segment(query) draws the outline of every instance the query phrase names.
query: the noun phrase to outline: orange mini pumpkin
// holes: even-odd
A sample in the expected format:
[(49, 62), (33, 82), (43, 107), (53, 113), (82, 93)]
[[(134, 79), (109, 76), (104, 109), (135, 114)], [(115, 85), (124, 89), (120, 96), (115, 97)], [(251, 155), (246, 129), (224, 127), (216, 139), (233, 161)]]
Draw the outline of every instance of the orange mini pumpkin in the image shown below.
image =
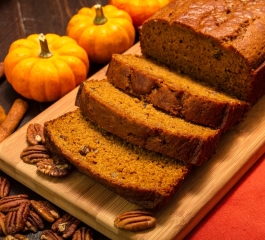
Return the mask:
[(132, 23), (132, 20), (129, 14), (122, 10), (118, 10), (115, 6), (107, 5), (103, 7), (98, 3), (91, 8), (87, 8), (85, 7), (79, 10), (77, 14), (72, 17), (69, 22), (67, 28), (67, 35), (76, 40), (78, 44), (86, 50), (90, 61), (95, 63), (104, 64), (109, 62), (113, 53), (121, 53), (127, 50), (133, 45), (135, 38), (135, 29)]
[(129, 13), (132, 18), (133, 22), (133, 24), (137, 27), (141, 26), (143, 22), (151, 16), (158, 10), (170, 2), (172, 0), (147, 0), (149, 1), (143, 0), (115, 0), (109, 0), (109, 4), (116, 6), (117, 8), (125, 11)]
[(9, 51), (4, 61), (4, 69), (7, 80), (17, 92), (26, 98), (35, 100), (41, 102), (51, 102), (57, 100), (69, 92), (86, 79), (89, 68), (89, 61), (86, 52), (72, 39), (66, 36), (61, 36), (54, 34), (41, 35), (33, 34), (24, 39), (20, 39), (12, 43), (9, 49)]

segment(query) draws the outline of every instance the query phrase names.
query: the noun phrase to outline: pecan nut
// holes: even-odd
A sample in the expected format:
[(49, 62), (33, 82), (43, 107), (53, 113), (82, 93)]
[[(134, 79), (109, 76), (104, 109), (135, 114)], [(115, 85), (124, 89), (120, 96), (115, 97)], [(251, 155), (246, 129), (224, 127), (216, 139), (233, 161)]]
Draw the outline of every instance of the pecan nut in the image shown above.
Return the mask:
[(5, 226), (5, 216), (1, 211), (0, 213), (0, 236), (4, 235), (8, 235), (7, 234)]
[(26, 202), (29, 203), (28, 195), (24, 194), (20, 194), (16, 195), (13, 195), (4, 197), (1, 199), (0, 200), (0, 212), (6, 213), (12, 211), (16, 211), (22, 203)]
[(23, 229), (26, 223), (30, 210), (29, 206), (29, 202), (24, 202), (20, 204), (19, 208), (15, 211), (8, 212), (5, 218), (5, 227), (7, 234), (13, 235), (17, 233)]
[(44, 229), (44, 222), (40, 216), (35, 212), (31, 210), (30, 209), (29, 215), (24, 228), (23, 231), (32, 231), (36, 233), (37, 232)]
[(125, 212), (119, 215), (115, 218), (114, 223), (115, 227), (131, 231), (135, 231), (134, 232), (143, 230), (148, 229), (155, 226), (156, 224), (156, 219), (153, 215), (153, 214), (147, 211), (143, 210), (135, 210), (131, 211)]
[(72, 168), (72, 166), (68, 161), (63, 159), (59, 157), (54, 155), (52, 158), (40, 160), (37, 164), (37, 170), (42, 173), (50, 176), (57, 177), (61, 177), (65, 176), (69, 173)]
[(58, 219), (52, 224), (51, 229), (55, 232), (56, 232), (64, 238), (64, 239), (67, 238), (71, 237), (77, 229), (81, 221), (76, 218), (68, 213), (65, 213), (62, 217)]
[(35, 201), (37, 200), (31, 200), (31, 205), (35, 212), (45, 220), (49, 222), (53, 222), (60, 217), (60, 215), (59, 211), (53, 204), (46, 200), (41, 200)]
[(63, 238), (56, 233), (51, 230), (45, 230), (41, 233), (40, 238), (42, 240), (62, 240)]
[(85, 226), (83, 227), (82, 227), (75, 231), (74, 235), (72, 236), (72, 240), (93, 240), (94, 233), (89, 227)]
[(23, 161), (27, 163), (34, 164), (42, 160), (50, 158), (50, 153), (48, 149), (47, 149), (45, 145), (32, 145), (34, 146), (29, 146), (22, 151), (20, 155), (20, 156)]
[(0, 176), (0, 198), (6, 197), (9, 194), (10, 190), (10, 183), (7, 178)]
[(3, 239), (6, 240), (29, 240), (29, 238), (21, 234), (15, 234), (14, 236), (10, 235), (5, 235), (7, 236)]
[(29, 124), (29, 125), (27, 129), (27, 135), (26, 133), (28, 143), (32, 145), (45, 144), (45, 140), (43, 132), (43, 127), (42, 125), (37, 123), (32, 123), (34, 124)]

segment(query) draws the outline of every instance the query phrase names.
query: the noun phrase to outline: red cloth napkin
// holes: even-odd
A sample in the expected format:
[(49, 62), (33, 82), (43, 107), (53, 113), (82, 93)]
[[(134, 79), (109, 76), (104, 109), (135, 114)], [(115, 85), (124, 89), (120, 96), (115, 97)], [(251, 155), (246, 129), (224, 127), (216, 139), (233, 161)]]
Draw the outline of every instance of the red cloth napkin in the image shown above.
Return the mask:
[(201, 221), (186, 237), (185, 240), (222, 240), (230, 239), (233, 240), (254, 240), (265, 239), (265, 163), (265, 153), (252, 167), (239, 181), (225, 196)]

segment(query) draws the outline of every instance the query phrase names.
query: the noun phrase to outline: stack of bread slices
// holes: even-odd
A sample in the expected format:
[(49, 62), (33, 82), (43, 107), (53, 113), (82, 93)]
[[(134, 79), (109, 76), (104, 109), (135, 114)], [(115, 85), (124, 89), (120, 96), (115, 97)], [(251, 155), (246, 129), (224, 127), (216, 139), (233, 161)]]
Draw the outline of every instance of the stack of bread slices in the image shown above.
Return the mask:
[[(44, 130), (47, 147), (52, 151), (66, 158), (81, 171), (128, 200), (144, 208), (159, 209), (168, 203), (193, 166), (198, 166), (209, 160), (215, 152), (222, 133), (232, 128), (241, 121), (247, 111), (265, 92), (264, 74), (265, 49), (260, 41), (265, 32), (265, 20), (258, 10), (265, 7), (265, 3), (247, 3), (237, 0), (232, 6), (223, 1), (189, 1), (174, 0), (142, 24), (140, 35), (141, 56), (114, 54), (108, 68), (105, 79), (91, 79), (81, 84), (76, 99), (76, 105), (80, 108), (45, 123)], [(254, 34), (256, 39), (250, 39)], [(258, 26), (263, 26), (262, 31)]]

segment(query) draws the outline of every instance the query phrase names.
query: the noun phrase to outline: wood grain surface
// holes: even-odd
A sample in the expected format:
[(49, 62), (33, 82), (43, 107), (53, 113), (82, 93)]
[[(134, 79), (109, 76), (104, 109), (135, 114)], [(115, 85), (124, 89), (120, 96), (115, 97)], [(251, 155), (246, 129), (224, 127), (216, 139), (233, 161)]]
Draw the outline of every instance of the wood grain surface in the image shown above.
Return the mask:
[[(222, 136), (217, 150), (212, 159), (194, 170), (171, 201), (168, 206), (156, 212), (157, 222), (156, 228), (138, 233), (134, 233), (117, 229), (113, 225), (113, 221), (116, 215), (124, 211), (137, 208), (137, 206), (130, 203), (121, 197), (108, 190), (88, 177), (75, 170), (70, 176), (63, 179), (57, 179), (37, 174), (35, 166), (26, 164), (20, 159), (19, 154), (26, 146), (25, 131), (26, 133), (27, 124), (21, 128), (6, 140), (0, 144), (0, 150), (1, 166), (5, 172), (42, 196), (46, 198), (61, 208), (77, 217), (106, 236), (112, 239), (183, 239), (186, 234), (195, 226), (256, 161), (265, 152), (265, 98), (262, 98), (247, 114), (243, 121), (232, 130), (226, 133)], [(68, 111), (75, 109), (74, 102), (77, 90), (75, 89), (29, 122), (37, 122), (42, 124), (46, 121), (53, 119)], [(104, 68), (90, 78), (101, 79), (105, 76), (106, 68)], [(140, 52), (138, 43), (128, 51), (133, 54)]]

